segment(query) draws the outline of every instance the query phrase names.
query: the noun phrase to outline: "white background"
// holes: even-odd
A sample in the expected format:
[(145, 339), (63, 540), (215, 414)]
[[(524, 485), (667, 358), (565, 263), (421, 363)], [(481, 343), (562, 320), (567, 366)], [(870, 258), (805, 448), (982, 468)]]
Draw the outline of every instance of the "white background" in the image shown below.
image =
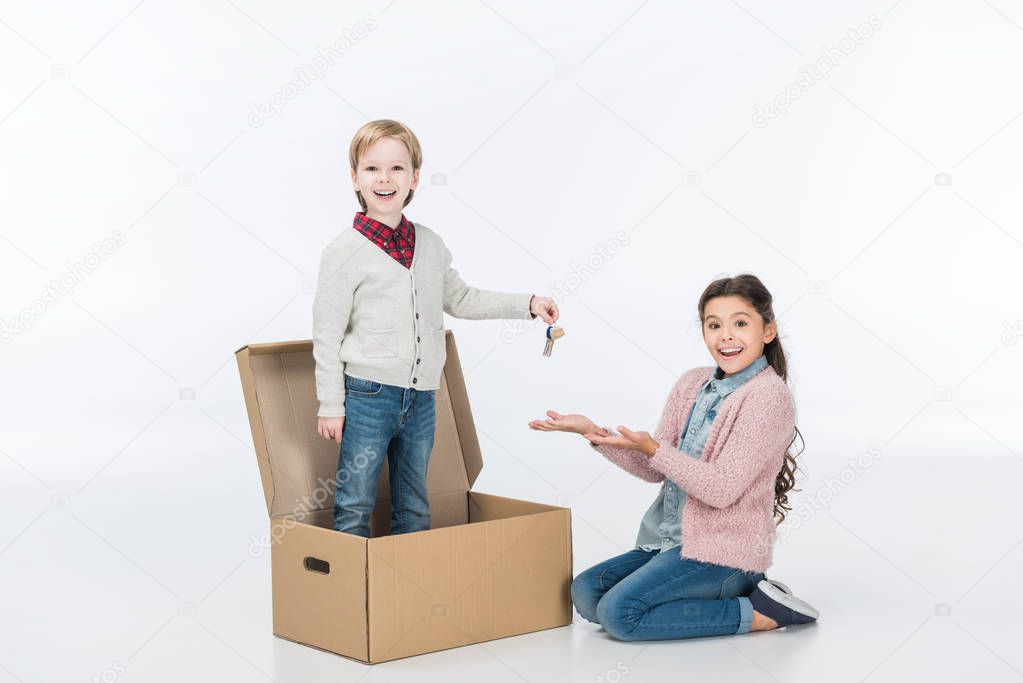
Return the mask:
[[(411, 676), (536, 681), (721, 677), (725, 680), (1018, 680), (1023, 669), (1016, 633), (1020, 608), (1022, 439), (1017, 427), (1023, 308), (1020, 303), (1023, 8), (1011, 2), (722, 3), (632, 2), (373, 2), (284, 4), (246, 1), (146, 2), (4, 4), (0, 8), (0, 249), (2, 344), (0, 582), (4, 587), (0, 680), (392, 680)], [(232, 352), (245, 343), (308, 338), (318, 255), (357, 209), (345, 166), (348, 140), (364, 121), (384, 116), (408, 122), (425, 146), (424, 182), (406, 214), (443, 235), (464, 278), (480, 288), (556, 293), (566, 334), (549, 360), (541, 357), (544, 326), (447, 320), (455, 332), (486, 459), (478, 490), (573, 506), (576, 572), (628, 548), (655, 489), (611, 468), (576, 437), (529, 432), (525, 424), (548, 408), (585, 413), (603, 424), (652, 428), (673, 379), (689, 367), (709, 364), (694, 310), (702, 288), (719, 273), (755, 272), (774, 293), (806, 447), (800, 491), (770, 572), (823, 612), (819, 624), (798, 630), (650, 645), (616, 643), (588, 624), (370, 667), (271, 637), (269, 556), (247, 550), (268, 524)], [(250, 113), (343, 36), (356, 36), (322, 74), (258, 122)], [(811, 79), (779, 116), (755, 126), (752, 113), (798, 82), (800, 71), (837, 50), (828, 79)], [(630, 244), (589, 271), (579, 268), (622, 230)], [(74, 287), (43, 303), (47, 283), (65, 277)], [(873, 16), (878, 27), (860, 42), (841, 41)], [(124, 242), (100, 259), (89, 256), (106, 237)], [(857, 473), (848, 461), (874, 450)]]

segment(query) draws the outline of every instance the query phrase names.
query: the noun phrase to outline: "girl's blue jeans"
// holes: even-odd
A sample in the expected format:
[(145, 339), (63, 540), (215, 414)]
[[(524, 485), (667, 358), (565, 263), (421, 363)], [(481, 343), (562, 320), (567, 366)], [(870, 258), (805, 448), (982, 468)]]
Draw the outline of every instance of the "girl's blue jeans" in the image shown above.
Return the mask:
[(576, 577), (571, 586), (572, 599), (578, 613), (589, 621), (600, 624), (614, 638), (627, 641), (677, 639), (750, 632), (753, 610), (748, 596), (765, 574), (679, 557), (679, 548), (675, 547), (661, 552), (636, 549), (597, 564)]
[(370, 518), (375, 506), (377, 485), (385, 456), (388, 462), (392, 510), (390, 532), (394, 535), (430, 529), (430, 515), (427, 488), (428, 461), (434, 445), (436, 391), (404, 388), (352, 377), (345, 375), (345, 417), (337, 471), (334, 507), (334, 530), (369, 538), (370, 534)]

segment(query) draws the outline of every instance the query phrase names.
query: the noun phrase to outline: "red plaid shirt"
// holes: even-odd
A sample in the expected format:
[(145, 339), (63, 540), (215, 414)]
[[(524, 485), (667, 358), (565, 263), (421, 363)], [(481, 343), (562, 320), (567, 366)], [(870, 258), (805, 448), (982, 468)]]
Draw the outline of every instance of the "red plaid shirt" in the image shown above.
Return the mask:
[(369, 239), (402, 265), (407, 268), (411, 268), (415, 245), (415, 226), (402, 215), (401, 220), (396, 228), (392, 228), (374, 219), (368, 217), (362, 212), (356, 212), (353, 227)]

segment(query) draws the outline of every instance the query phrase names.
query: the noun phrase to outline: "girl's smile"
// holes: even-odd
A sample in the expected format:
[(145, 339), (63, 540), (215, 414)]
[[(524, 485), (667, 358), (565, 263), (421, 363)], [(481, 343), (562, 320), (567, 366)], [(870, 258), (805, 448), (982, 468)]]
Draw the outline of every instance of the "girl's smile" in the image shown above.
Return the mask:
[(739, 355), (744, 349), (740, 346), (731, 346), (719, 350), (721, 356), (730, 359), (735, 357)]

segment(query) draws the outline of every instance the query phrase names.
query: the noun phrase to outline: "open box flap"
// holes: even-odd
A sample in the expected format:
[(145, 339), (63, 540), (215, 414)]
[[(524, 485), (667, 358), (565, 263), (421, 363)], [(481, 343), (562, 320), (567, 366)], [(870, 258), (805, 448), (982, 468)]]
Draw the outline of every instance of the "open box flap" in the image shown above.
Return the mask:
[[(237, 350), (236, 355), (269, 516), (296, 515), (303, 518), (310, 512), (332, 509), (339, 450), (338, 443), (323, 439), (317, 432), (318, 401), (316, 397), (312, 340), (252, 344)], [(436, 399), (437, 427), (428, 476), (430, 501), (470, 490), (482, 468), (482, 457), (453, 334), (449, 329), (446, 333), (446, 359)], [(389, 498), (384, 465), (378, 489), (378, 504)]]

